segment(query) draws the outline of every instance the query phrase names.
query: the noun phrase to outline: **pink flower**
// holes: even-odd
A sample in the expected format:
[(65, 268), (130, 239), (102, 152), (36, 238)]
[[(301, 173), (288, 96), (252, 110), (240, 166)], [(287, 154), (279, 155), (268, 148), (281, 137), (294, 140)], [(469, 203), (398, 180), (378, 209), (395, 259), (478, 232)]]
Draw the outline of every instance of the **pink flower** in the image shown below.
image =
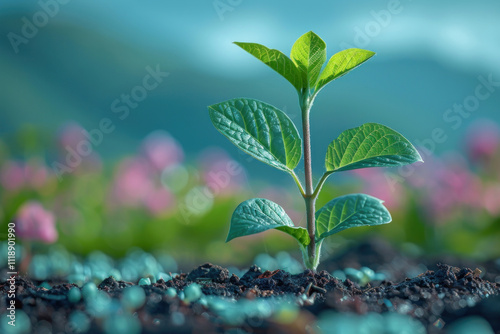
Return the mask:
[(485, 190), (482, 199), (484, 208), (492, 215), (496, 217), (500, 216), (500, 184), (494, 184), (492, 185), (488, 185)]
[(444, 222), (460, 210), (468, 210), (481, 207), (482, 189), (482, 185), (480, 179), (469, 170), (467, 163), (464, 157), (457, 153), (445, 155), (441, 160), (435, 160), (434, 163), (426, 164), (427, 170), (422, 172), (425, 178), (425, 183), (421, 200), (424, 206), (434, 218), (436, 222)]
[(49, 177), (49, 173), (46, 166), (36, 161), (31, 161), (25, 164), (20, 162), (13, 161), (9, 161), (0, 169), (0, 182), (4, 188), (10, 191), (17, 191), (25, 187), (33, 189), (40, 189), (45, 185)]
[(19, 190), (23, 187), (24, 183), (24, 170), (23, 166), (19, 163), (14, 161), (9, 161), (3, 165), (0, 172), (0, 179), (2, 186), (6, 189), (10, 191), (15, 191)]
[(171, 135), (164, 131), (155, 131), (146, 137), (142, 146), (142, 152), (147, 161), (158, 171), (162, 171), (167, 167), (182, 161), (184, 157), (184, 153), (180, 145)]
[(154, 185), (150, 176), (151, 174), (151, 168), (145, 160), (140, 158), (130, 158), (125, 160), (120, 164), (114, 183), (112, 192), (113, 198), (118, 204), (130, 205), (135, 206), (140, 205), (145, 197), (154, 190)]
[(45, 165), (35, 161), (33, 161), (26, 164), (24, 168), (25, 181), (31, 188), (35, 189), (39, 189), (43, 187), (47, 182), (49, 177), (49, 173)]
[(413, 173), (407, 177), (408, 184), (414, 188), (419, 189), (423, 189), (430, 186), (434, 184), (435, 171), (441, 169), (445, 168), (442, 160), (433, 155), (429, 155), (425, 157), (425, 163), (413, 164), (407, 167), (411, 168), (415, 168)]
[(217, 148), (211, 148), (204, 151), (200, 156), (202, 175), (202, 179), (207, 186), (214, 195), (229, 195), (242, 188), (243, 185), (246, 181), (246, 173), (242, 166), (236, 161), (230, 158), (230, 157), (224, 150)]
[(169, 191), (162, 187), (158, 187), (148, 193), (144, 200), (144, 203), (149, 212), (154, 216), (160, 216), (165, 213), (172, 208), (174, 201), (174, 197)]
[(160, 216), (168, 212), (174, 205), (175, 199), (171, 192), (161, 184), (159, 175), (156, 172), (156, 168), (146, 159), (142, 157), (134, 157), (127, 159), (120, 163), (111, 191), (111, 207), (116, 206), (126, 206), (146, 209), (152, 216)]
[(468, 204), (474, 206), (479, 204), (482, 185), (478, 177), (470, 170), (464, 157), (458, 154), (443, 157), (445, 163), (444, 167), (436, 172), (437, 184), (441, 185), (449, 194), (448, 196), (453, 199), (456, 204)]
[(390, 176), (385, 174), (386, 170), (379, 168), (367, 168), (365, 169), (359, 169), (351, 171), (353, 174), (362, 179), (363, 183), (363, 188), (361, 192), (375, 197), (384, 201), (384, 205), (389, 208), (398, 208), (402, 206), (405, 198), (404, 189), (400, 182), (396, 182), (391, 180)]
[(62, 127), (59, 132), (58, 141), (60, 152), (60, 157), (58, 162), (70, 167), (72, 173), (78, 174), (99, 172), (102, 168), (102, 161), (95, 149), (105, 139), (103, 134), (97, 139), (89, 139), (93, 135), (88, 133), (85, 129), (75, 122), (69, 122)]
[(470, 126), (467, 133), (466, 138), (467, 152), (472, 161), (479, 161), (490, 158), (497, 152), (500, 142), (500, 131), (499, 126), (495, 122), (485, 119), (477, 121)]
[(63, 125), (59, 131), (58, 140), (59, 145), (63, 148), (67, 146), (74, 148), (76, 148), (79, 143), (87, 139), (84, 134), (85, 129), (75, 122), (71, 121)]
[(38, 240), (47, 243), (54, 243), (58, 237), (58, 233), (55, 227), (55, 220), (54, 215), (50, 212), (45, 210), (39, 202), (35, 201), (30, 201), (23, 204), (19, 209), (16, 216), (16, 232), (18, 237), (27, 240)]

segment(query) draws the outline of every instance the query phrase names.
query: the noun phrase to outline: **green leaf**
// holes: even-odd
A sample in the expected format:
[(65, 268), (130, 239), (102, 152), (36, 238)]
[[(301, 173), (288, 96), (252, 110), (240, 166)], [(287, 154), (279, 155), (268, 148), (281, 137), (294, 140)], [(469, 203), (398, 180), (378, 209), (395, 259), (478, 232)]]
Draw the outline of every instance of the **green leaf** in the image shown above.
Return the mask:
[(234, 43), (263, 62), (285, 78), (295, 87), (299, 93), (305, 84), (300, 71), (296, 66), (293, 61), (280, 51), (275, 49), (270, 49), (262, 45), (255, 43), (234, 42)]
[(242, 98), (237, 98), (209, 106), (209, 115), (215, 127), (234, 144), (244, 151), (257, 159), (274, 167), (291, 173), (299, 162), (302, 154), (302, 141), (294, 124), (286, 114), (273, 106), (257, 100)]
[(328, 203), (316, 212), (316, 232), (318, 241), (326, 237), (352, 227), (365, 226), (371, 226), (389, 223), (392, 219), (387, 209), (382, 205), (383, 201), (368, 195), (362, 194), (352, 194), (336, 198)]
[(294, 44), (291, 51), (291, 58), (298, 67), (303, 72), (304, 81), (308, 83), (308, 87), (314, 87), (321, 71), (322, 67), (326, 60), (326, 44), (321, 38), (311, 31), (310, 31), (299, 38)]
[(380, 124), (374, 123), (368, 123), (361, 126), (342, 132), (340, 136), (329, 144), (325, 161), (326, 170), (332, 172), (356, 169), (370, 167), (383, 167), (400, 166), (420, 161), (423, 161), (420, 155), (413, 145), (403, 136), (390, 128)]
[(232, 216), (230, 229), (227, 237), (226, 242), (238, 237), (259, 233), (271, 229), (277, 229), (286, 233), (292, 236), (303, 246), (307, 246), (310, 242), (309, 235), (306, 229), (302, 227), (295, 227), (292, 221), (281, 206), (269, 200), (260, 198), (254, 198), (241, 203), (235, 210)]
[(346, 74), (350, 71), (356, 67), (360, 65), (372, 57), (375, 53), (371, 51), (360, 49), (355, 48), (351, 48), (337, 53), (331, 57), (321, 75), (316, 86), (316, 91), (318, 91), (324, 86), (328, 83)]

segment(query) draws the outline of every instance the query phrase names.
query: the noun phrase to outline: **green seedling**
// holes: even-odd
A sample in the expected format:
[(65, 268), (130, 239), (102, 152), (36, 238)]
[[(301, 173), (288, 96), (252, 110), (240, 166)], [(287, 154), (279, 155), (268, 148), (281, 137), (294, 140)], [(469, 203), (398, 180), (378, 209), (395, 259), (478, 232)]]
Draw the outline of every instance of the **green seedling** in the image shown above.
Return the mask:
[[(308, 32), (299, 38), (292, 47), (290, 58), (278, 50), (268, 48), (260, 44), (235, 42), (240, 47), (276, 71), (293, 85), (298, 94), (302, 118), (303, 141), (291, 119), (282, 111), (271, 105), (254, 99), (238, 98), (209, 106), (209, 115), (215, 127), (234, 144), (246, 153), (267, 164), (291, 175), (305, 201), (307, 228), (295, 225), (281, 206), (267, 199), (255, 198), (242, 203), (234, 210), (226, 242), (236, 238), (261, 232), (271, 229), (277, 229), (290, 235), (298, 241), (306, 267), (315, 271), (319, 263), (321, 246), (326, 237), (352, 227), (386, 224), (392, 220), (390, 214), (379, 199), (363, 194), (352, 194), (333, 199), (316, 212), (315, 206), (316, 200), (327, 178), (334, 173), (362, 168), (400, 166), (423, 160), (411, 143), (399, 133), (381, 124), (369, 123), (344, 131), (328, 145), (325, 160), (325, 172), (314, 187), (311, 160), (310, 129), (310, 111), (317, 94), (325, 85), (346, 74), (372, 57), (374, 52), (355, 48), (347, 49), (333, 55), (323, 68), (326, 61), (326, 43), (313, 32)], [(305, 188), (294, 171), (304, 152)]]

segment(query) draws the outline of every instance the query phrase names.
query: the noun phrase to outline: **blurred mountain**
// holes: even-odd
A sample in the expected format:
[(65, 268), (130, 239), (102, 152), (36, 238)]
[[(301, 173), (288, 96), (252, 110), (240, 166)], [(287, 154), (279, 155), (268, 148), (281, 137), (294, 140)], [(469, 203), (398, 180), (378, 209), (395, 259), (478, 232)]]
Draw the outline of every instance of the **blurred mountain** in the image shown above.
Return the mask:
[[(446, 121), (447, 110), (476, 94), (476, 87), (490, 76), (500, 82), (499, 41), (495, 33), (500, 26), (498, 1), (484, 1), (479, 5), (464, 1), (422, 2), (400, 1), (397, 8), (384, 1), (362, 1), (354, 3), (315, 1), (306, 3), (313, 9), (305, 16), (302, 7), (286, 6), (284, 0), (271, 3), (260, 1), (171, 2), (97, 1), (60, 3), (55, 0), (37, 2), (3, 1), (0, 7), (0, 84), (1, 139), (8, 139), (28, 123), (51, 134), (68, 121), (76, 121), (89, 131), (98, 126), (102, 118), (110, 118), (116, 127), (97, 149), (106, 159), (115, 159), (135, 149), (141, 139), (153, 130), (165, 129), (181, 142), (187, 152), (193, 154), (213, 145), (224, 147), (240, 159), (244, 159), (210, 124), (205, 106), (230, 98), (244, 96), (263, 100), (287, 111), (298, 124), (300, 119), (294, 90), (287, 82), (230, 42), (236, 40), (257, 42), (288, 52), (295, 39), (308, 30), (314, 30), (328, 42), (328, 58), (344, 46), (358, 46), (377, 51), (377, 56), (357, 70), (324, 89), (317, 99), (312, 113), (314, 163), (322, 166), (323, 153), (329, 142), (343, 130), (369, 121), (387, 124), (405, 134), (410, 140), (425, 143), (432, 138), (434, 129), (441, 129), (447, 139), (434, 145), (437, 153), (458, 147), (468, 124), (477, 118), (490, 118), (500, 123), (500, 93), (495, 90), (467, 116), (460, 116), (461, 120)], [(123, 95), (130, 95), (137, 86), (142, 87), (148, 68), (168, 72), (168, 76), (140, 102), (122, 120), (112, 105), (118, 99), (124, 106)], [(249, 169), (257, 173), (276, 174), (262, 164), (249, 163)], [(30, 23), (38, 30), (29, 39), (22, 36)], [(23, 37), (25, 42), (13, 46), (14, 35)]]

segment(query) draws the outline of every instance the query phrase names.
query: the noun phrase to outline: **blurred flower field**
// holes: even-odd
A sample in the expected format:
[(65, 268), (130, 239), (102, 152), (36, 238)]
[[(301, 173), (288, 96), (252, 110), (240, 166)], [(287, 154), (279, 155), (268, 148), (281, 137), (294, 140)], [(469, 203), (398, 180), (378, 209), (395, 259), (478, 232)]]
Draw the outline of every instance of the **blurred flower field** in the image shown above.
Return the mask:
[[(188, 265), (209, 261), (223, 264), (248, 265), (258, 253), (276, 254), (279, 250), (295, 250), (295, 241), (274, 232), (251, 236), (229, 244), (224, 243), (231, 214), (236, 206), (251, 195), (268, 198), (282, 205), (296, 224), (304, 223), (301, 198), (289, 189), (264, 178), (249, 185), (243, 163), (232, 157), (236, 151), (229, 153), (217, 148), (209, 148), (195, 156), (187, 156), (179, 142), (165, 131), (156, 131), (147, 136), (135, 152), (114, 163), (107, 162), (95, 150), (78, 157), (78, 147), (88, 139), (88, 133), (76, 123), (68, 123), (55, 134), (40, 133), (37, 129), (27, 128), (11, 138), (3, 138), (0, 143), (1, 225), (5, 227), (12, 220), (16, 221), (18, 242), (38, 253), (48, 250), (48, 245), (56, 243), (73, 253), (84, 255), (99, 250), (114, 257), (122, 257), (132, 248), (165, 253)], [(363, 192), (383, 199), (394, 217), (389, 227), (346, 231), (331, 239), (329, 249), (335, 249), (352, 239), (365, 237), (367, 233), (381, 235), (404, 249), (418, 253), (464, 255), (479, 259), (486, 259), (500, 256), (500, 159), (500, 130), (496, 124), (486, 119), (471, 124), (461, 150), (437, 157), (421, 149), (425, 162), (410, 169), (369, 169), (362, 172), (351, 172), (347, 182), (337, 183), (333, 177), (318, 200), (320, 206), (332, 198), (346, 193)], [(61, 171), (60, 164), (65, 164), (70, 170)], [(258, 238), (264, 242), (252, 242)]]

